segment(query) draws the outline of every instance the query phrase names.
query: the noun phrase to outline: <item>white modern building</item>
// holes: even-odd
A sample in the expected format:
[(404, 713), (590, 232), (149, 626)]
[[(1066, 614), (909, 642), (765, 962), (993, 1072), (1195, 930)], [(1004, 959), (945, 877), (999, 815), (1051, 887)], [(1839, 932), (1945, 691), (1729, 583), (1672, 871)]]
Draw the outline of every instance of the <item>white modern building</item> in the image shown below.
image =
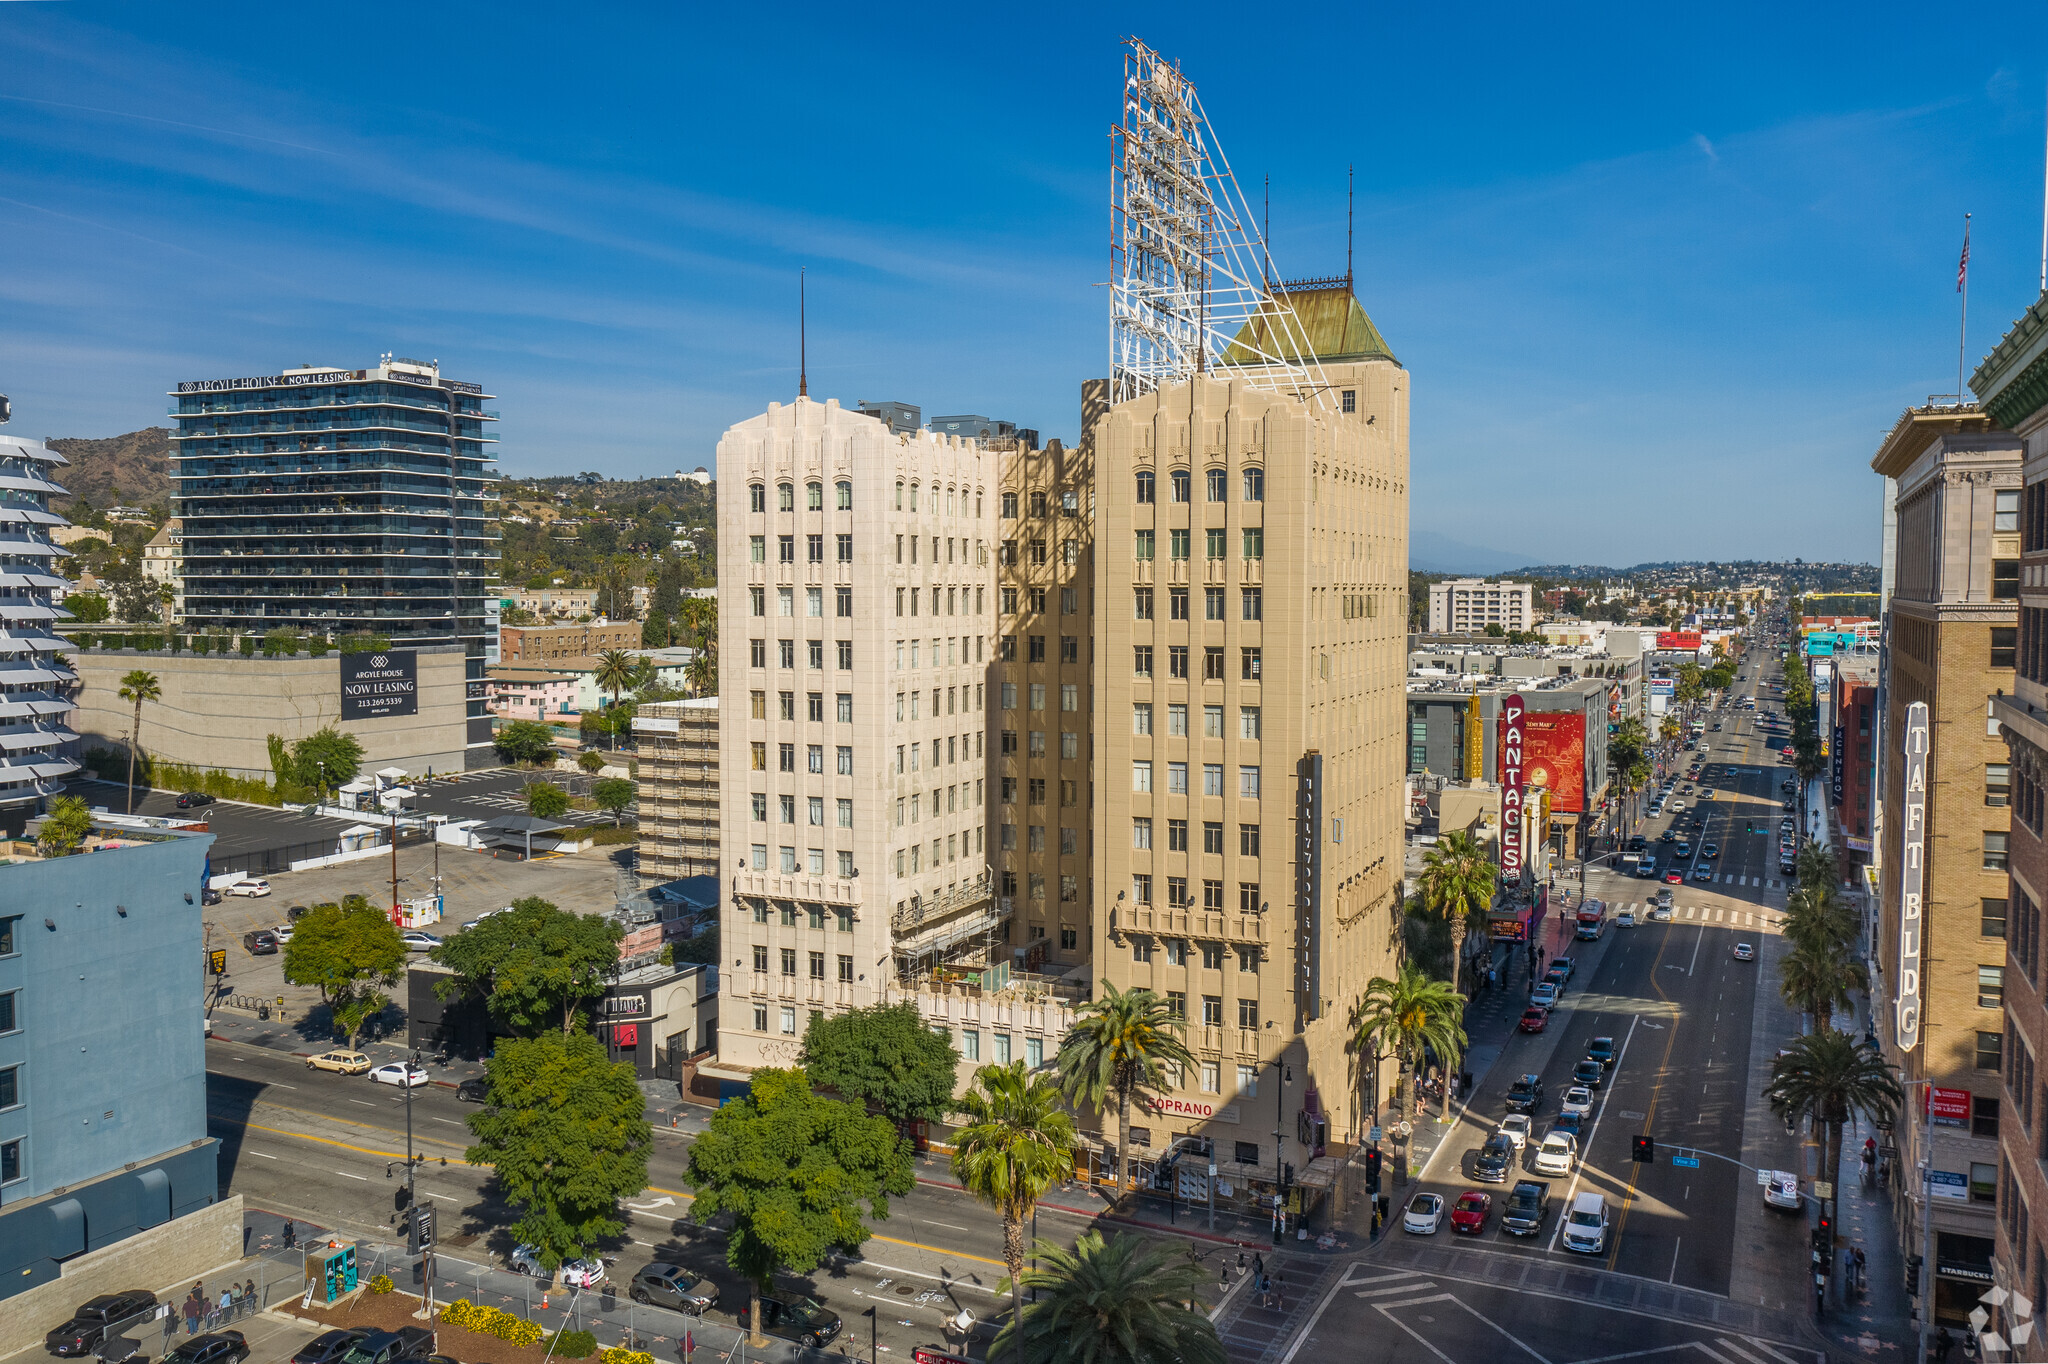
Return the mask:
[(58, 656), (69, 645), (51, 631), (51, 623), (71, 615), (51, 602), (67, 586), (52, 562), (70, 553), (52, 541), (51, 532), (70, 523), (49, 509), (49, 496), (69, 493), (51, 477), (54, 468), (67, 463), (63, 456), (39, 442), (0, 433), (0, 828), (17, 834), (46, 799), (64, 791), (63, 778), (79, 770), (74, 756), (78, 737), (68, 724), (75, 705), (69, 695), (78, 677)]
[(1534, 618), (1532, 585), (1528, 583), (1498, 582), (1469, 578), (1447, 580), (1430, 585), (1428, 628), (1431, 634), (1481, 633), (1491, 624), (1504, 630), (1531, 630)]
[(720, 1063), (741, 1068), (792, 1064), (812, 1014), (916, 997), (938, 1026), (960, 1023), (963, 1052), (985, 1015), (1020, 1056), (1057, 1046), (1065, 1010), (983, 998), (987, 967), (1009, 953), (988, 872), (986, 754), (996, 615), (997, 456), (973, 442), (921, 431), (899, 434), (877, 418), (802, 397), (730, 428), (719, 445), (718, 520), (721, 653), (721, 838), (729, 893), (722, 912), (728, 998), (720, 1030)]

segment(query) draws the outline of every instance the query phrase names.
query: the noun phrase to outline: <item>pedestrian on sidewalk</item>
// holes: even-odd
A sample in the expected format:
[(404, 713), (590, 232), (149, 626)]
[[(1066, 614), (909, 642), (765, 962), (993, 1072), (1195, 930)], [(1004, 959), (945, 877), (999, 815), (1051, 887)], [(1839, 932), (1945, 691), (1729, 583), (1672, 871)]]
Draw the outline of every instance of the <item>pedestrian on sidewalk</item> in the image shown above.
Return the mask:
[(1265, 1276), (1261, 1275), (1258, 1283), (1259, 1295), (1259, 1304), (1262, 1309), (1270, 1307), (1271, 1297), (1271, 1288), (1270, 1279)]
[(256, 1292), (253, 1280), (245, 1280), (243, 1288), (243, 1298), (245, 1314), (253, 1316), (259, 1305), (256, 1299)]
[(201, 1312), (199, 1304), (199, 1286), (195, 1284), (193, 1290), (189, 1293), (182, 1306), (182, 1313), (185, 1318), (187, 1336), (195, 1336), (198, 1331), (198, 1323)]
[(288, 1249), (296, 1247), (296, 1229), (292, 1220), (288, 1219), (284, 1222), (283, 1233), (283, 1246)]
[(234, 1305), (233, 1284), (228, 1288), (221, 1291), (216, 1307), (218, 1324), (223, 1324), (232, 1319)]
[(1285, 1311), (1285, 1293), (1284, 1274), (1275, 1274), (1274, 1279), (1274, 1297), (1276, 1310)]

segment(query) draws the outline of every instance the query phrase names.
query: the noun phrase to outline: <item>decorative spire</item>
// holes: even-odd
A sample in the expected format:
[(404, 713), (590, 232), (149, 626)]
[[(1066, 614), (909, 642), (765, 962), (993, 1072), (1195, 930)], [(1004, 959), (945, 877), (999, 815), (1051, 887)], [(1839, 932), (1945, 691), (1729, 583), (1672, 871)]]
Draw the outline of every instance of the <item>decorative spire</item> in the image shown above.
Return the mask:
[(1354, 287), (1353, 267), (1353, 223), (1354, 219), (1353, 196), (1353, 186), (1355, 171), (1354, 166), (1347, 166), (1347, 266), (1345, 279), (1347, 290)]
[(807, 396), (807, 328), (806, 305), (806, 270), (800, 267), (800, 366), (799, 397)]

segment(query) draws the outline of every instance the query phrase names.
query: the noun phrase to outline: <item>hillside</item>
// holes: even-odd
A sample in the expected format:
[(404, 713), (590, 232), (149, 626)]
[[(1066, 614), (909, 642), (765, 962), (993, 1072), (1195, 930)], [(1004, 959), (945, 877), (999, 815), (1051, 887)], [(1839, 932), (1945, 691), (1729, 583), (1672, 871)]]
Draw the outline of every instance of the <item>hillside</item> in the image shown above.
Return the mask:
[(105, 439), (59, 438), (47, 442), (71, 461), (70, 466), (57, 472), (57, 479), (78, 496), (101, 508), (119, 503), (145, 507), (169, 500), (168, 461), (170, 445), (166, 428), (153, 427)]

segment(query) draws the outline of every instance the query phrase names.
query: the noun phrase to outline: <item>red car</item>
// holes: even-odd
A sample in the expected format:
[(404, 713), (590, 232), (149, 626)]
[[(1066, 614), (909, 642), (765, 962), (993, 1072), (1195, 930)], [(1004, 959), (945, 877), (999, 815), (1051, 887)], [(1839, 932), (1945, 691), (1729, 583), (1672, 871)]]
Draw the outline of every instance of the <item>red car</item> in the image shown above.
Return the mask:
[(1451, 1223), (1454, 1233), (1477, 1234), (1483, 1232), (1490, 1210), (1491, 1202), (1489, 1194), (1475, 1190), (1468, 1190), (1459, 1195), (1450, 1213)]
[(1669, 884), (1682, 884), (1684, 879), (1682, 872), (1678, 870), (1674, 869), (1669, 871), (1664, 875), (1663, 880)]
[(1521, 1017), (1519, 1027), (1523, 1033), (1537, 1033), (1545, 1030), (1549, 1010), (1539, 1006), (1529, 1006)]

